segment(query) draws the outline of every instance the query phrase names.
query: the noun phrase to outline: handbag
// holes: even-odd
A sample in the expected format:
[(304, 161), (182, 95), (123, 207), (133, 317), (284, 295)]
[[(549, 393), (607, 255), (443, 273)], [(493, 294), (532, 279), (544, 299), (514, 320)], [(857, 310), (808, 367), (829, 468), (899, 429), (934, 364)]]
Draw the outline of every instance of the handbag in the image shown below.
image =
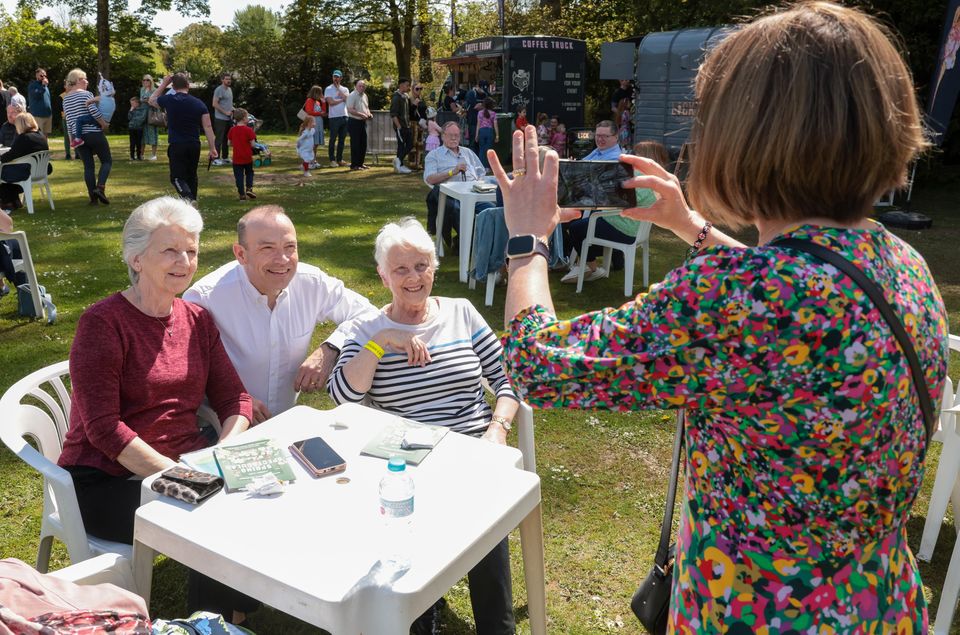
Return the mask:
[(685, 411), (681, 410), (677, 414), (677, 420), (670, 477), (659, 545), (655, 555), (653, 568), (637, 589), (631, 600), (631, 609), (644, 628), (654, 635), (664, 635), (667, 629), (676, 545), (670, 543), (674, 508), (685, 425)]
[(167, 117), (166, 112), (160, 109), (150, 108), (148, 116), (148, 124), (153, 126), (165, 128), (167, 127)]
[(300, 121), (304, 121), (308, 115), (308, 113), (304, 110), (306, 109), (301, 108), (298, 112), (296, 116)]
[(197, 504), (219, 492), (224, 486), (223, 478), (204, 472), (177, 465), (167, 470), (151, 484), (151, 489), (156, 492), (192, 504)]

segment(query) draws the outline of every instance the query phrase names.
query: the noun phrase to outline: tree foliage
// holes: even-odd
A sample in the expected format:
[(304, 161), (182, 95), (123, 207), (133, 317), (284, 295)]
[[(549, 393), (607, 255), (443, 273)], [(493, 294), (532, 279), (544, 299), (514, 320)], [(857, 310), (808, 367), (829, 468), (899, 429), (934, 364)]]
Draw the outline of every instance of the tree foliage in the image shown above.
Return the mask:
[(223, 33), (220, 28), (208, 22), (192, 23), (173, 36), (167, 55), (167, 66), (176, 71), (187, 71), (193, 79), (206, 81), (217, 76), (224, 68), (225, 47)]

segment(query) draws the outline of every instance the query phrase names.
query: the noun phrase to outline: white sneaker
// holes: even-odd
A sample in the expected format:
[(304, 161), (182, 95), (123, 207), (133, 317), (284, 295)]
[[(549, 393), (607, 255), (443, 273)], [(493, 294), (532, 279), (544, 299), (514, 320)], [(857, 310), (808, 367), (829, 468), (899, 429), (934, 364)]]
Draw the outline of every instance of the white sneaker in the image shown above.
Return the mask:
[(401, 169), (403, 167), (398, 156), (393, 159), (393, 164), (396, 172), (401, 173), (403, 173)]
[(578, 278), (580, 270), (578, 266), (573, 266), (561, 279), (561, 283), (575, 283)]
[(398, 172), (402, 174), (407, 174), (412, 173), (413, 170), (405, 166), (401, 165), (398, 169)]
[(304, 178), (305, 177), (311, 177), (312, 175), (310, 171), (308, 170), (303, 173)]
[(222, 159), (217, 158), (212, 161), (212, 165), (216, 166), (220, 166), (224, 165), (224, 163)]
[(584, 280), (587, 281), (593, 281), (601, 278), (606, 277), (607, 273), (603, 267), (598, 267), (593, 270), (589, 270), (585, 273)]
[(151, 161), (155, 161), (157, 160), (157, 156), (158, 155), (154, 154), (152, 155), (145, 160)]

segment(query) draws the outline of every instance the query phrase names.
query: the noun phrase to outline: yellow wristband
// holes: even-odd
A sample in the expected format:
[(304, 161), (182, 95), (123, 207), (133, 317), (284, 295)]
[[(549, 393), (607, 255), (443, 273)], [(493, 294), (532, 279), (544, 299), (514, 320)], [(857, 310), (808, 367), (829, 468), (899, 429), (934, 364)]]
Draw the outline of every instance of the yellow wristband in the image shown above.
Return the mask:
[(448, 177), (452, 177), (454, 173), (454, 170), (452, 169), (450, 169), (447, 174)]
[(364, 348), (375, 355), (379, 360), (383, 357), (385, 353), (384, 349), (373, 340), (369, 340), (364, 346)]

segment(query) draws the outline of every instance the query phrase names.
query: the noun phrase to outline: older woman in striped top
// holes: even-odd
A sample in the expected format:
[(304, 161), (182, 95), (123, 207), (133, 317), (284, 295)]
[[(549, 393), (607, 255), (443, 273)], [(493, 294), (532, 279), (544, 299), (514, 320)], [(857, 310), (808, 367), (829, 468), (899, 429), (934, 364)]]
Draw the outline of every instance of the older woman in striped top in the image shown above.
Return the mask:
[[(469, 300), (431, 296), (437, 261), (431, 237), (417, 220), (409, 218), (383, 226), (376, 240), (375, 255), (379, 275), (393, 297), (377, 316), (354, 324), (354, 335), (345, 345), (327, 385), (335, 402), (359, 402), (366, 397), (374, 406), (420, 422), (447, 426), (454, 430), (504, 444), (519, 403), (506, 378), (501, 365), (501, 346), (497, 337)], [(503, 541), (469, 573), (471, 598), (478, 634), (505, 634), (515, 632), (507, 540)], [(485, 399), (481, 380), (486, 379), (497, 396), (493, 409)], [(429, 622), (437, 607), (420, 618)]]

